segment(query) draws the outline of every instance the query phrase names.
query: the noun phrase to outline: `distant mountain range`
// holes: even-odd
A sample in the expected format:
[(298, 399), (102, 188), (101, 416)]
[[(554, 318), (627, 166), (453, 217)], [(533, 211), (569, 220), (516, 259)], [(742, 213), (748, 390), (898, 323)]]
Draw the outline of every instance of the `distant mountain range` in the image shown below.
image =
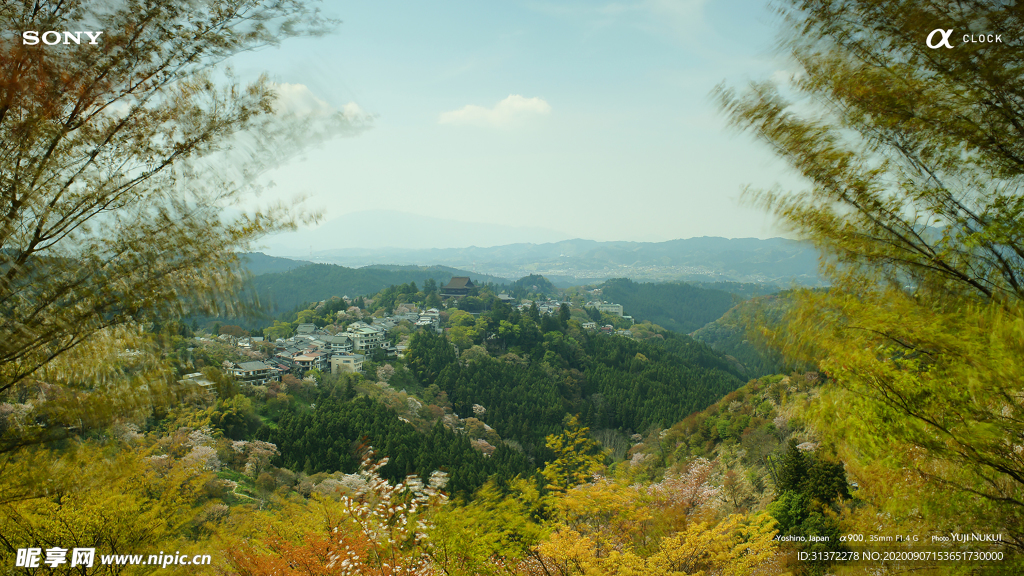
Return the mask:
[(639, 281), (757, 282), (762, 283), (817, 285), (821, 283), (818, 273), (818, 252), (808, 243), (779, 238), (774, 239), (701, 237), (660, 242), (603, 242), (577, 239), (541, 244), (524, 243), (490, 247), (414, 249), (392, 248), (359, 248), (314, 251), (311, 260), (354, 267), (385, 263), (425, 265), (441, 265), (514, 280), (530, 274), (541, 274), (561, 286), (597, 283), (612, 278), (628, 278)]

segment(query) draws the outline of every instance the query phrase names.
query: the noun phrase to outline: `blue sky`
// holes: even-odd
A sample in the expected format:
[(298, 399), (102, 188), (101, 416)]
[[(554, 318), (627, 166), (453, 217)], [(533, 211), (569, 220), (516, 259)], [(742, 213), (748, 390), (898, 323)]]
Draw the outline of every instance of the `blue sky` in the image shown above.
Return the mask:
[(306, 207), (323, 209), (328, 219), (369, 209), (395, 210), (462, 221), (548, 228), (575, 238), (652, 241), (708, 235), (732, 237), (770, 237), (780, 235), (769, 216), (737, 202), (742, 187), (801, 186), (801, 182), (761, 144), (730, 130), (708, 94), (722, 80), (736, 87), (786, 71), (788, 63), (772, 52), (779, 24), (762, 1), (515, 2), (325, 2), (324, 11), (344, 22), (327, 37), (289, 40), (281, 47), (240, 56), (232, 64), (245, 77), (264, 72), (283, 87), (287, 99), (373, 115), (371, 128), (357, 135), (331, 141), (270, 174), (277, 196), (307, 195)]

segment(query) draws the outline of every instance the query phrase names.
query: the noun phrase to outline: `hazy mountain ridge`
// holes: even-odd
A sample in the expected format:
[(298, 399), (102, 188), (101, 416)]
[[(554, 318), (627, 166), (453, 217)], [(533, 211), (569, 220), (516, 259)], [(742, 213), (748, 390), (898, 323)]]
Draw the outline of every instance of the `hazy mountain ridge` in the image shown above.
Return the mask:
[(692, 281), (722, 281), (818, 285), (818, 252), (808, 243), (780, 238), (771, 239), (700, 237), (662, 242), (604, 242), (578, 239), (542, 244), (511, 244), (486, 248), (476, 247), (413, 250), (396, 248), (328, 250), (313, 253), (313, 260), (350, 266), (362, 266), (384, 262), (400, 264), (440, 264), (511, 279), (515, 279), (532, 273), (541, 274), (563, 285), (597, 282), (617, 277), (649, 281), (685, 280)]

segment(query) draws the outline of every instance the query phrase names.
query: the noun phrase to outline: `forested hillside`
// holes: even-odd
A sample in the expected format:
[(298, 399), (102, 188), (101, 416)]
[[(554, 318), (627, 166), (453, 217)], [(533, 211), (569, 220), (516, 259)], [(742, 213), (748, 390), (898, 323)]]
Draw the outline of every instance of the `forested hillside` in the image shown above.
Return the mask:
[(727, 292), (721, 290), (704, 288), (682, 283), (637, 283), (625, 278), (608, 280), (601, 286), (603, 299), (607, 301), (622, 304), (625, 313), (632, 316), (638, 321), (646, 320), (675, 332), (689, 333), (720, 317), (737, 303), (737, 299)]
[(715, 350), (735, 359), (743, 366), (746, 376), (752, 378), (783, 372), (787, 366), (779, 352), (770, 348), (763, 342), (759, 332), (761, 328), (777, 326), (782, 322), (785, 311), (791, 308), (793, 304), (786, 293), (759, 297), (739, 303), (728, 311), (723, 316), (693, 332), (692, 337), (708, 345)]
[(415, 335), (408, 362), (425, 386), (434, 385), (446, 393), (457, 414), (470, 414), (474, 405), (480, 405), (488, 411), (480, 419), (493, 427), (502, 437), (517, 440), (530, 455), (538, 454), (544, 437), (559, 430), (566, 414), (580, 414), (583, 423), (594, 428), (618, 430), (628, 435), (655, 426), (667, 426), (740, 386), (743, 382), (731, 364), (709, 348), (684, 336), (671, 335), (667, 338), (641, 342), (622, 337), (585, 333), (572, 329), (541, 332), (527, 316), (511, 315), (509, 320), (498, 320), (511, 333), (519, 336), (508, 336), (493, 355), (481, 347), (467, 350), (458, 362), (445, 338), (424, 333)]
[[(374, 356), (376, 363), (367, 361), (363, 377), (313, 376), (316, 386), (275, 385), (276, 393), (243, 386), (237, 400), (224, 400), (226, 412), (241, 412), (242, 396), (254, 404), (251, 411), (262, 415), (263, 426), (259, 430), (241, 416), (223, 419), (223, 433), (237, 440), (257, 439), (275, 444), (281, 454), (275, 464), (302, 473), (355, 473), (362, 449), (370, 445), (392, 460), (380, 473), (393, 481), (413, 473), (425, 479), (432, 470), (443, 469), (451, 474), (451, 489), (468, 497), (492, 475), (508, 479), (535, 469), (554, 457), (544, 439), (563, 430), (566, 416), (577, 415), (581, 424), (604, 432), (607, 438), (623, 438), (657, 427), (665, 427), (710, 404), (743, 384), (742, 373), (735, 363), (696, 340), (645, 324), (636, 328), (640, 339), (584, 330), (573, 314), (585, 317), (584, 311), (565, 308), (558, 315), (540, 315), (535, 307), (519, 312), (490, 295), (489, 311), (476, 316), (457, 309), (446, 310), (450, 336), (399, 324), (389, 337), (409, 343), (405, 360)], [(405, 285), (389, 287), (372, 296), (373, 308), (425, 305), (435, 295)], [(296, 314), (295, 322), (325, 323), (317, 318), (334, 318), (335, 311), (363, 301), (335, 299)], [(205, 366), (217, 366), (223, 361), (207, 352), (189, 351), (189, 358), (202, 358)], [(371, 310), (349, 311), (349, 316), (369, 317)]]
[(284, 272), (310, 264), (311, 262), (285, 258), (274, 257), (258, 252), (239, 253), (239, 260), (243, 268), (250, 274), (256, 276), (268, 273), (273, 273)]
[(389, 463), (381, 469), (381, 475), (396, 482), (411, 474), (427, 479), (433, 471), (443, 469), (450, 474), (449, 491), (468, 497), (494, 474), (507, 478), (532, 470), (525, 456), (502, 444), (489, 456), (472, 446), (469, 436), (446, 427), (439, 420), (425, 434), (418, 431), (382, 402), (367, 396), (357, 396), (348, 383), (342, 383), (338, 391), (329, 383), (315, 399), (314, 408), (294, 404), (284, 411), (274, 427), (264, 427), (256, 435), (276, 445), (281, 454), (279, 463), (283, 467), (308, 474), (341, 472), (352, 474), (358, 470), (361, 452), (371, 445), (382, 455), (389, 457)]
[[(664, 431), (649, 435), (630, 449), (633, 460), (650, 469), (668, 469), (698, 460), (706, 461), (722, 480), (720, 496), (726, 509), (765, 509), (778, 523), (779, 533), (797, 538), (795, 546), (802, 551), (850, 551), (841, 538), (842, 528), (852, 529), (851, 517), (866, 521), (871, 512), (869, 507), (853, 498), (856, 487), (847, 476), (842, 463), (796, 415), (802, 405), (817, 394), (822, 381), (817, 372), (788, 375), (772, 375), (753, 380), (702, 411), (692, 414)], [(809, 564), (810, 573), (822, 573), (830, 562)], [(838, 520), (841, 515), (847, 519), (844, 528)], [(816, 542), (811, 537), (828, 538)]]

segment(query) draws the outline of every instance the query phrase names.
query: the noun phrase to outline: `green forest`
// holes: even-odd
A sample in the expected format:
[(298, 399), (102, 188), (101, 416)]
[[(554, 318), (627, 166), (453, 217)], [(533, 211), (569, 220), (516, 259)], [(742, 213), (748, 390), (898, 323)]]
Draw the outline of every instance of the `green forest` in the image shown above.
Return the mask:
[(635, 283), (628, 279), (615, 279), (605, 282), (601, 287), (603, 299), (620, 304), (633, 316), (639, 320), (646, 320), (675, 332), (690, 333), (717, 319), (736, 304), (738, 299), (725, 291), (700, 287), (696, 285), (681, 283)]

